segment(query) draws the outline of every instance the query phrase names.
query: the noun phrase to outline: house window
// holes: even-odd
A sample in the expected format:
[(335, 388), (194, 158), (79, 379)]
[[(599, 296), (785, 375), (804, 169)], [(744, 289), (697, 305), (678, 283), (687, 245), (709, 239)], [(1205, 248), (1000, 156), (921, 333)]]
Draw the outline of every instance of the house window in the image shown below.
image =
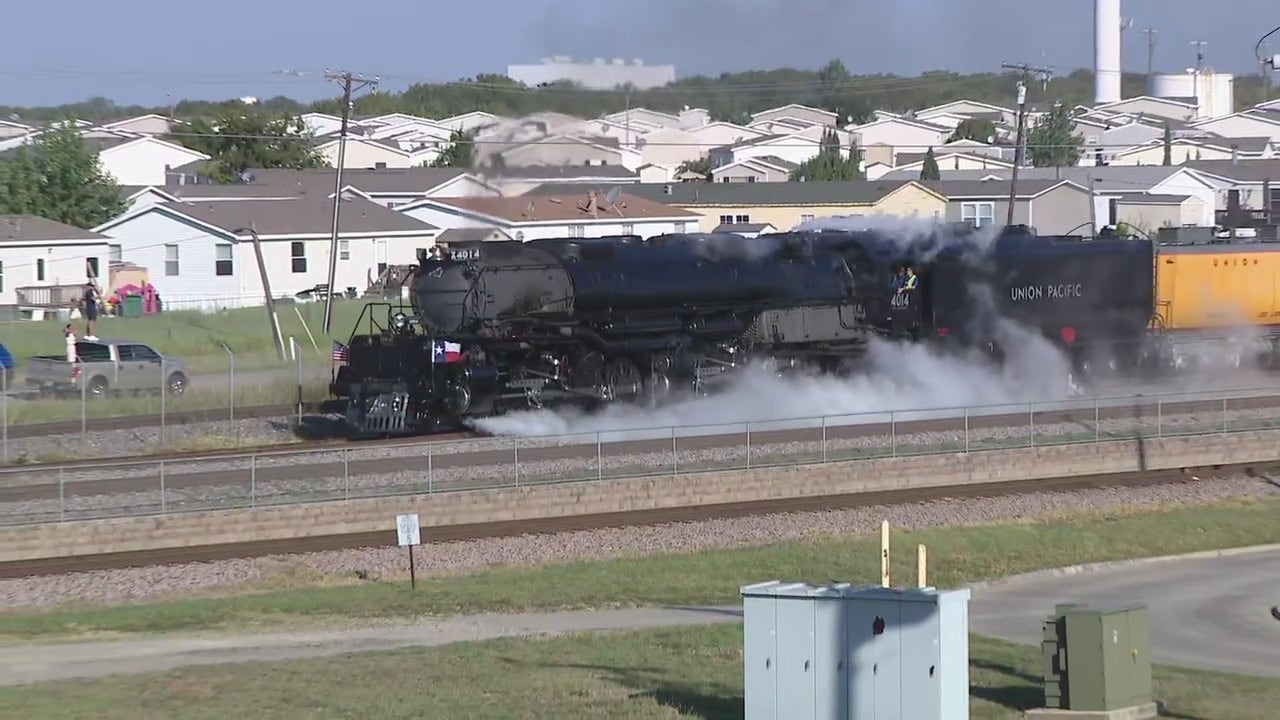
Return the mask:
[(630, 223), (622, 224), (622, 234), (627, 235), (634, 234), (634, 225)]
[(568, 225), (568, 233), (569, 237), (577, 238), (581, 238), (585, 237), (585, 226), (580, 224)]
[(42, 282), (45, 280), (45, 260), (39, 257), (36, 261), (36, 282)]
[(1272, 221), (1274, 222), (1280, 214), (1280, 187), (1271, 187), (1269, 191), (1270, 192), (1269, 203), (1269, 208), (1272, 215)]
[(961, 203), (961, 221), (969, 223), (975, 227), (984, 227), (994, 223), (994, 203), (990, 202)]
[(307, 261), (305, 255), (305, 242), (291, 242), (291, 252), (292, 272), (296, 274), (305, 273), (307, 270)]
[(677, 221), (673, 223), (674, 227), (674, 232), (680, 233), (686, 232), (686, 221)]
[(750, 223), (750, 215), (736, 215), (733, 221), (737, 224), (746, 224)]
[(349, 240), (339, 240), (339, 260), (350, 260), (350, 255)]
[(122, 246), (115, 244), (108, 246), (109, 252), (109, 262), (117, 263), (122, 261)]
[(86, 272), (88, 277), (96, 279), (100, 277), (99, 272), (99, 257), (88, 257), (86, 260)]
[(757, 182), (757, 178), (754, 176), (749, 176), (746, 178), (746, 182), (751, 183)]
[(801, 222), (808, 222), (814, 220), (815, 215), (811, 214), (801, 214), (800, 219)]
[(726, 175), (727, 176), (722, 176), (721, 181), (723, 183), (727, 183), (731, 182), (731, 178), (730, 177)]
[(179, 247), (175, 244), (168, 244), (164, 246), (165, 252), (165, 276), (178, 276), (180, 268), (179, 261)]
[(734, 224), (734, 220), (732, 215), (720, 215), (719, 218), (719, 223), (723, 225), (728, 224)]
[(215, 246), (215, 274), (218, 276), (229, 276), (233, 275), (233, 250), (231, 244), (219, 244)]

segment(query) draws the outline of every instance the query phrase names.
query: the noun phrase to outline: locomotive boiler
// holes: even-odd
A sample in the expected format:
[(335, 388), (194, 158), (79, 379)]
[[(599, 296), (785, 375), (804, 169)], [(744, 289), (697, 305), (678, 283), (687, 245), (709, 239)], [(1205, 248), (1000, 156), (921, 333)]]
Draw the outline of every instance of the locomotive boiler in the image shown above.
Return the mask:
[[(448, 252), (423, 254), (408, 284), (408, 306), (368, 307), (365, 331), (353, 334), (332, 391), (347, 401), (348, 422), (359, 432), (410, 433), (456, 425), (470, 418), (566, 403), (658, 402), (673, 392), (706, 393), (747, 363), (760, 363), (781, 373), (799, 369), (836, 373), (856, 368), (873, 336), (996, 351), (994, 323), (1002, 316), (1034, 328), (1083, 359), (1088, 348), (1121, 346), (1143, 336), (1151, 311), (1150, 283), (1133, 282), (1151, 273), (1151, 243), (1039, 237), (1025, 228), (1009, 228), (989, 243), (978, 243), (973, 232), (907, 239), (883, 231), (822, 229), (756, 237), (708, 233), (480, 243), (454, 258)], [(894, 286), (894, 273), (905, 265), (916, 273), (915, 289), (901, 291)]]

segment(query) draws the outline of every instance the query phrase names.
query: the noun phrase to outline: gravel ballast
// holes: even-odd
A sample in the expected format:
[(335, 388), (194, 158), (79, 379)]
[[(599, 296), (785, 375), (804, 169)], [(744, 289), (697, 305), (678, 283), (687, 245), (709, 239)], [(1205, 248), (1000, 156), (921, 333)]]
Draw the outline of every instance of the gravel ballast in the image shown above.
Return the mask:
[[(421, 546), (416, 554), (420, 578), (465, 574), (493, 566), (533, 566), (547, 563), (741, 547), (838, 534), (874, 531), (883, 519), (900, 529), (969, 525), (1030, 518), (1085, 509), (1190, 505), (1235, 498), (1258, 498), (1280, 494), (1280, 486), (1264, 479), (1244, 477), (1196, 479), (1178, 483), (1134, 488), (1108, 488), (1025, 494), (994, 498), (948, 499), (915, 504), (808, 513), (788, 513), (763, 516), (432, 544)], [(372, 578), (396, 578), (405, 573), (403, 549), (387, 547), (58, 575), (0, 580), (0, 608), (31, 608), (69, 602), (116, 604), (210, 592), (227, 592), (284, 577), (301, 577), (310, 582), (351, 582), (358, 571)]]

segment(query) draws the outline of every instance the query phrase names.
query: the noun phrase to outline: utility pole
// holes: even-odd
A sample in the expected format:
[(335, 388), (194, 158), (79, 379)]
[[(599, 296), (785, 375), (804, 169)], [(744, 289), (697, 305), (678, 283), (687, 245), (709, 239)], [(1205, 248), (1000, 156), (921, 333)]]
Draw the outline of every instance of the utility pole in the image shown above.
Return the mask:
[(1207, 45), (1207, 41), (1194, 40), (1189, 43), (1196, 47), (1196, 73), (1199, 74), (1203, 72), (1204, 59), (1205, 59), (1204, 47)]
[(1015, 158), (1011, 178), (1006, 225), (1011, 227), (1014, 223), (1014, 214), (1016, 202), (1016, 192), (1019, 169), (1024, 161), (1024, 144), (1026, 128), (1026, 100), (1027, 86), (1030, 81), (1032, 73), (1040, 75), (1045, 88), (1053, 73), (1052, 69), (1023, 64), (1007, 63), (1002, 63), (1002, 68), (1012, 70), (1018, 70), (1022, 72), (1022, 78), (1017, 85), (1017, 113), (1015, 149)]
[(331, 327), (333, 298), (335, 291), (334, 287), (338, 254), (339, 223), (343, 168), (345, 160), (345, 148), (351, 112), (353, 106), (352, 97), (354, 91), (367, 86), (377, 87), (378, 77), (368, 78), (345, 71), (325, 71), (325, 79), (339, 82), (343, 88), (341, 121), (338, 152), (336, 165), (331, 234), (330, 256), (328, 271), (328, 286), (322, 330), (327, 336)]
[(1154, 69), (1154, 54), (1157, 42), (1156, 39), (1157, 30), (1153, 28), (1147, 28), (1143, 31), (1147, 36), (1147, 91), (1150, 92)]

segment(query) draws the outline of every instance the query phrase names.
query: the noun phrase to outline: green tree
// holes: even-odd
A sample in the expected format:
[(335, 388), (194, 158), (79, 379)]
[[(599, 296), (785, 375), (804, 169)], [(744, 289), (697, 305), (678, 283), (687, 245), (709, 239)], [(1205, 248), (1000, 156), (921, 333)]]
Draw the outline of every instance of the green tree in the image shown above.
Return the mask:
[(845, 181), (862, 179), (863, 173), (861, 167), (861, 153), (855, 142), (851, 142), (847, 159), (842, 151), (838, 136), (834, 129), (828, 129), (822, 138), (818, 154), (803, 163), (790, 173), (790, 179), (794, 181), (802, 179), (809, 181)]
[(1027, 157), (1034, 167), (1060, 167), (1077, 165), (1083, 151), (1083, 137), (1075, 131), (1068, 107), (1064, 104), (1059, 103), (1049, 112), (1039, 118), (1026, 134)]
[(471, 168), (475, 159), (475, 152), (474, 133), (460, 130), (454, 130), (450, 136), (450, 144), (429, 165), (433, 167)]
[(947, 142), (953, 142), (961, 140), (970, 140), (988, 144), (993, 143), (996, 136), (996, 127), (993, 121), (986, 119), (974, 119), (970, 118), (961, 122), (949, 137)]
[(314, 135), (300, 118), (271, 112), (237, 104), (228, 106), (213, 118), (199, 117), (176, 123), (171, 132), (170, 140), (211, 156), (212, 162), (204, 174), (219, 183), (236, 183), (244, 171), (250, 168), (286, 168), (301, 169), (327, 166), (326, 160), (316, 151)]
[(102, 169), (97, 153), (76, 130), (68, 126), (46, 131), (37, 137), (31, 146), (18, 148), (11, 159), (0, 163), (0, 214), (31, 214), (82, 228), (91, 228), (123, 213), (127, 206), (123, 194), (114, 179)]
[(677, 174), (681, 174), (687, 172), (699, 174), (706, 180), (710, 180), (712, 170), (709, 157), (701, 157), (694, 160), (687, 160), (681, 163), (677, 168)]
[(1164, 123), (1163, 144), (1163, 166), (1172, 166), (1172, 141), (1173, 141), (1171, 128), (1168, 122)]
[(932, 147), (930, 147), (925, 155), (922, 166), (919, 180), (926, 181), (932, 180), (936, 181), (941, 179), (939, 167)]

